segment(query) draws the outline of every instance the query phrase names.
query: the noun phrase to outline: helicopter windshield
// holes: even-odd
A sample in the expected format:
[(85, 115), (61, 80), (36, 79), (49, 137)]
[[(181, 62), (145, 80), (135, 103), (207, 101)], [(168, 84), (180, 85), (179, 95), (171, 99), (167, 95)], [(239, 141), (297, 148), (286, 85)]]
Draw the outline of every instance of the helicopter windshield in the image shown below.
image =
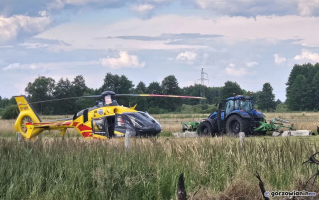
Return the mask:
[(145, 116), (140, 113), (125, 113), (125, 114), (131, 121), (134, 127), (136, 127), (140, 128), (144, 126), (150, 126), (150, 125), (152, 126), (155, 122), (156, 121), (152, 120), (149, 118)]
[(108, 96), (105, 96), (105, 104), (111, 104), (112, 102), (111, 96), (110, 95), (106, 95)]

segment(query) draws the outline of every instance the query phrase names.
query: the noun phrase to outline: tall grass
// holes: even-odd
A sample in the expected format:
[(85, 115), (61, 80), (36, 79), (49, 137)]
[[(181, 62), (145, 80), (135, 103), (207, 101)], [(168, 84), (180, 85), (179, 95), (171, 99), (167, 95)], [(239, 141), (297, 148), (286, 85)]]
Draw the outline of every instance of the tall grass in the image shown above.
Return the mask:
[(312, 154), (318, 150), (318, 143), (311, 141), (284, 139), (263, 139), (247, 138), (244, 147), (241, 147), (235, 138), (220, 137), (216, 138), (172, 139), (167, 138), (157, 139), (131, 139), (131, 150), (125, 150), (123, 140), (95, 141), (90, 141), (79, 139), (39, 139), (33, 142), (24, 142), (20, 143), (7, 139), (0, 139), (0, 199), (175, 199), (176, 185), (179, 174), (184, 173), (186, 190), (192, 199), (231, 199), (235, 198), (248, 199), (261, 199), (257, 180), (253, 175), (254, 171), (259, 171), (264, 182), (267, 190), (289, 190), (306, 189), (304, 183), (316, 170), (313, 166), (301, 164)]

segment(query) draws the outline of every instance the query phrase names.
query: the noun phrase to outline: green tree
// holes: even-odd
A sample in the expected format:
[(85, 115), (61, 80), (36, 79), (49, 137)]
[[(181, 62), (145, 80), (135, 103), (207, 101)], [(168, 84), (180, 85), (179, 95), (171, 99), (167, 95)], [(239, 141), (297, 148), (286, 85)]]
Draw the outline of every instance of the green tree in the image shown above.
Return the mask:
[(270, 83), (265, 83), (259, 97), (258, 103), (258, 107), (259, 109), (268, 111), (275, 110), (276, 108), (275, 95), (273, 93), (273, 89)]
[(241, 95), (243, 91), (239, 85), (235, 82), (227, 81), (223, 87), (222, 86), (221, 92), (220, 101), (224, 101), (228, 98), (234, 96), (234, 92), (236, 96), (237, 95)]
[(311, 110), (315, 109), (319, 110), (319, 72), (317, 72), (314, 77), (313, 81), (312, 81), (311, 85), (312, 93), (311, 91), (313, 105), (313, 109)]
[(303, 99), (305, 95), (305, 86), (307, 83), (306, 78), (302, 75), (298, 75), (291, 86), (290, 87), (290, 93), (287, 97), (287, 100), (286, 100), (288, 107), (288, 109), (296, 111), (303, 110), (304, 108), (304, 101)]
[[(158, 112), (159, 112), (159, 108), (162, 108), (163, 102), (164, 104), (163, 98), (155, 97), (144, 97), (147, 98), (148, 106), (148, 108), (153, 108), (157, 107)], [(160, 83), (156, 82), (151, 82), (147, 88), (146, 92), (149, 94), (163, 94), (162, 89)]]
[[(178, 82), (174, 75), (170, 75), (170, 76), (165, 77), (162, 82), (161, 85), (163, 93), (167, 95), (179, 95), (181, 90), (178, 84)], [(163, 99), (164, 103), (163, 108), (169, 111), (175, 111), (178, 105), (181, 105), (181, 99), (175, 98), (165, 98), (167, 99)]]
[(84, 92), (86, 92), (88, 88), (87, 87), (85, 83), (85, 80), (83, 76), (81, 75), (77, 75), (79, 76), (76, 76), (72, 82), (72, 90), (74, 91), (72, 91), (75, 96), (80, 97), (78, 96), (83, 96)]
[[(61, 78), (56, 85), (53, 93), (54, 99), (59, 99), (71, 97), (74, 97), (75, 95), (73, 92), (72, 84), (71, 83), (68, 79), (67, 77), (65, 80), (62, 78)], [(76, 107), (75, 103), (76, 101), (75, 99), (71, 99), (69, 100), (65, 100), (57, 101), (53, 103), (54, 110), (54, 114), (74, 114), (76, 111)]]
[(107, 73), (104, 79), (103, 85), (101, 87), (99, 93), (102, 93), (104, 91), (112, 91), (116, 93), (119, 93), (120, 77), (117, 75), (112, 75), (111, 73)]
[(282, 104), (282, 101), (279, 99), (276, 100), (276, 105)]
[(144, 82), (140, 81), (136, 87), (135, 90), (141, 92), (139, 93), (143, 94), (147, 92), (147, 90), (146, 86)]
[[(55, 85), (55, 80), (49, 77), (47, 78), (43, 76), (39, 76), (41, 77), (36, 78), (34, 82), (32, 84), (30, 81), (25, 89), (25, 93), (26, 92), (30, 101), (33, 102), (40, 101), (49, 100), (53, 98), (53, 94)], [(39, 104), (34, 104), (33, 106), (36, 111), (41, 112), (44, 114), (50, 114), (50, 112), (52, 108), (48, 103), (37, 103)]]
[(16, 105), (10, 105), (8, 106), (3, 110), (1, 114), (2, 114), (2, 117), (0, 118), (5, 119), (16, 119), (18, 117), (19, 113), (18, 106)]
[[(100, 94), (101, 93), (107, 90), (112, 91), (118, 94), (128, 94), (133, 93), (134, 87), (133, 89), (134, 86), (131, 80), (130, 80), (125, 76), (124, 75), (120, 76), (116, 75), (112, 75), (111, 73), (107, 73), (104, 79), (104, 82), (100, 89), (98, 90)], [(119, 104), (121, 104), (127, 106), (129, 105), (129, 102), (133, 99), (131, 98), (126, 97), (122, 97), (118, 99)]]
[(10, 100), (7, 98), (3, 98), (0, 102), (0, 108), (4, 108), (8, 106), (9, 104), (10, 106)]
[(298, 107), (302, 107), (303, 110), (313, 110), (316, 103), (314, 100), (313, 95), (313, 87), (310, 86), (313, 81), (315, 76), (318, 71), (319, 73), (319, 63), (318, 63), (314, 65), (310, 63), (305, 63), (307, 64), (300, 65), (296, 64), (291, 71), (288, 79), (286, 91), (286, 95), (287, 99), (289, 99), (291, 94), (293, 96), (295, 95), (291, 93), (291, 89), (294, 82), (295, 82), (298, 75), (303, 75), (309, 84), (303, 86), (304, 91), (303, 92), (304, 96), (303, 97), (303, 104)]
[[(132, 97), (131, 99), (130, 97), (130, 102), (131, 106), (135, 106), (133, 105), (137, 104), (136, 109), (138, 110), (147, 111), (148, 107), (148, 97)], [(147, 90), (147, 89), (144, 82), (140, 81), (134, 90), (134, 93), (137, 94), (145, 94)]]

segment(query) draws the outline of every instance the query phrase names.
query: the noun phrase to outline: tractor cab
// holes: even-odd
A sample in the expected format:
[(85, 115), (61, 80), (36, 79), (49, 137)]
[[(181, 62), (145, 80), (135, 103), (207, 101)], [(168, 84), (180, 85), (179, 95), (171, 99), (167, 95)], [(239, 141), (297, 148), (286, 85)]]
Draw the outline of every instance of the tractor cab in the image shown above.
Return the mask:
[(240, 131), (241, 132), (245, 132), (247, 134), (253, 134), (255, 128), (260, 127), (260, 121), (263, 121), (265, 117), (263, 114), (254, 109), (253, 101), (253, 97), (251, 96), (239, 95), (227, 98), (224, 104), (217, 104), (217, 111), (213, 113), (207, 118), (202, 120), (199, 126), (198, 130), (199, 134), (211, 134), (213, 135), (217, 133), (226, 133), (238, 135)]
[(238, 111), (242, 112), (249, 113), (254, 109), (253, 104), (253, 102), (252, 97), (248, 96), (244, 96), (240, 95), (235, 97), (231, 97), (227, 99), (226, 98), (225, 109), (225, 114), (226, 116), (230, 114), (234, 111)]

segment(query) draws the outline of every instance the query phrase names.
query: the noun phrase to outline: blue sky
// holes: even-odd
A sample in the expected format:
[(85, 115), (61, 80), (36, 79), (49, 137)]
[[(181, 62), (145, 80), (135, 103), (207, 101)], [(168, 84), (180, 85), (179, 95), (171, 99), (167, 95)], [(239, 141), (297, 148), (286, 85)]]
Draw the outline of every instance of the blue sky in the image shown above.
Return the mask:
[(278, 99), (285, 100), (285, 83), (294, 64), (313, 63), (319, 62), (319, 0), (182, 0), (35, 0), (23, 1), (15, 0), (0, 0), (0, 96), (9, 98), (14, 95), (24, 94), (26, 85), (40, 75), (53, 77), (57, 82), (62, 76), (71, 79), (78, 75), (84, 75), (88, 87), (97, 88), (101, 86), (106, 73), (125, 75), (136, 85), (140, 80), (148, 84), (153, 81), (160, 81), (168, 75), (175, 75), (181, 87), (191, 85), (199, 78), (201, 67), (208, 73), (209, 86), (223, 86), (226, 81), (237, 81), (245, 90), (260, 91), (264, 82), (270, 82)]

